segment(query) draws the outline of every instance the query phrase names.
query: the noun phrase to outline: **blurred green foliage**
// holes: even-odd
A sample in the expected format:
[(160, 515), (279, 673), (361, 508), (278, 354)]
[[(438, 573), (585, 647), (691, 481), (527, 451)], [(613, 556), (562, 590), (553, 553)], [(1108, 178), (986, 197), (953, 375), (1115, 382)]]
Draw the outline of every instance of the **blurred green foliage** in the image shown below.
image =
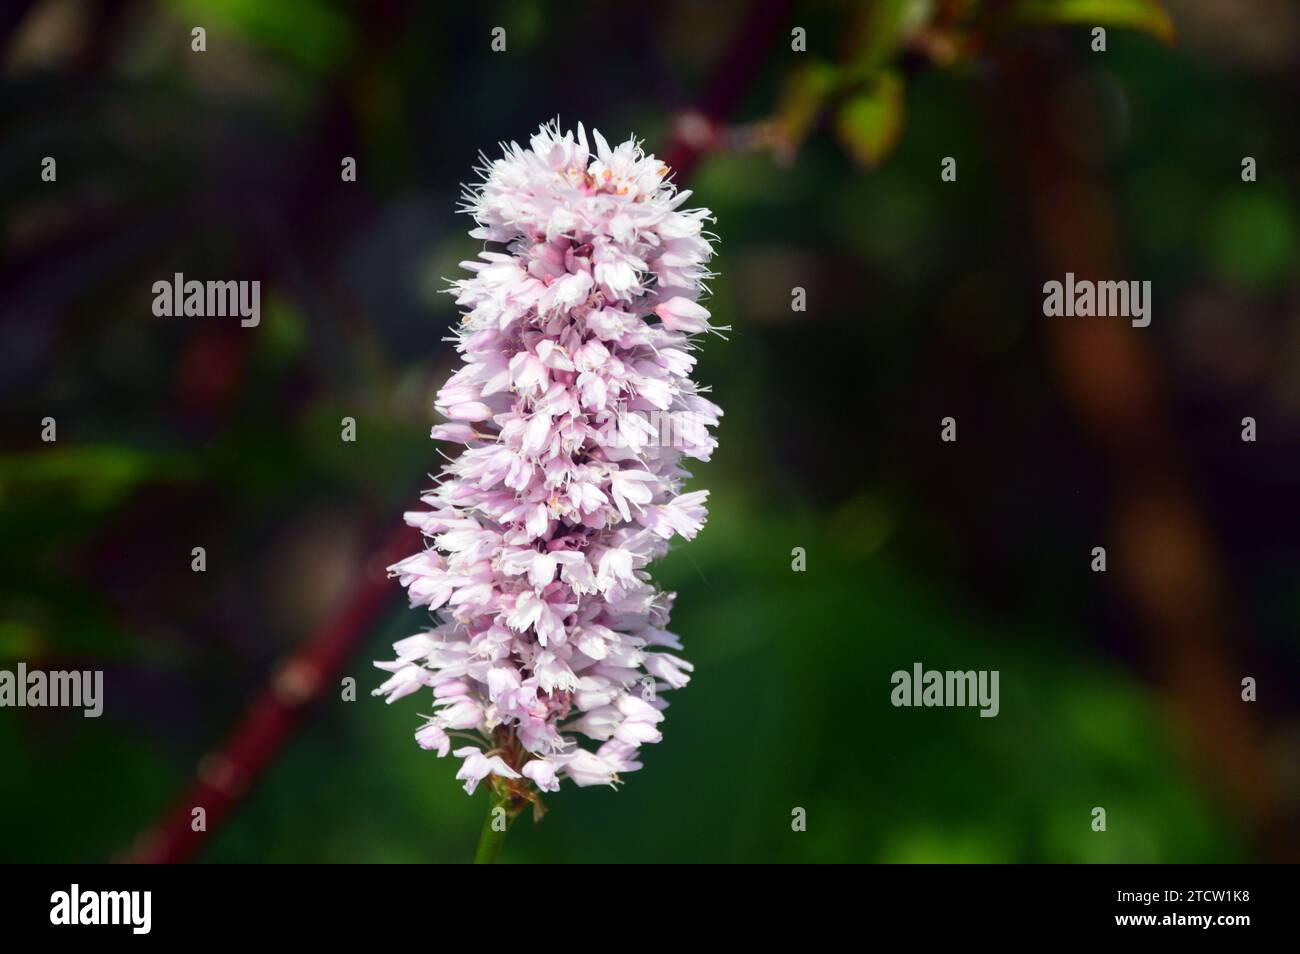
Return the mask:
[[(645, 751), (646, 769), (628, 776), (622, 790), (568, 790), (546, 799), (550, 812), (539, 826), (522, 817), (507, 840), (504, 861), (1188, 861), (1235, 856), (1232, 833), (1184, 783), (1145, 691), (1132, 678), (1066, 650), (1052, 632), (996, 633), (973, 622), (971, 612), (905, 574), (883, 553), (864, 557), (855, 544), (868, 536), (810, 513), (773, 512), (722, 473), (699, 482), (716, 492), (708, 531), (666, 560), (660, 576), (680, 594), (674, 619), (698, 668), (690, 688), (673, 695), (663, 743)], [(465, 861), (471, 856), (487, 797), (467, 798), (453, 778), (454, 766), (413, 745), (419, 703), (409, 698), (388, 707), (365, 697), (351, 704), (328, 696), (321, 711), (204, 856), (213, 861)], [(140, 737), (122, 733), (107, 741), (94, 723), (75, 721), (59, 727), (59, 774), (42, 746), (13, 737), (3, 744), (19, 756), (0, 793), (13, 818), (45, 817), (57, 806), (72, 816), (89, 808), (84, 778), (129, 780), (138, 802), (110, 805), (91, 834), (80, 823), (56, 826), (26, 840), (17, 826), (5, 833), (11, 856), (97, 858), (122, 847), (111, 835), (131, 830), (168, 805), (178, 776)], [(889, 673), (915, 661), (932, 668), (1001, 668), (1003, 713), (982, 720), (974, 709), (895, 709), (888, 703)], [(387, 643), (410, 632), (415, 614), (402, 612), (389, 619), (351, 671), (363, 686), (374, 681), (362, 660), (383, 657)], [(789, 548), (815, 541), (806, 575), (790, 573)], [(1108, 807), (1108, 833), (1098, 838), (1087, 826), (1094, 803)], [(790, 831), (795, 806), (808, 810), (807, 833)], [(50, 787), (62, 792), (55, 807), (46, 804)], [(40, 789), (22, 782), (39, 774)]]

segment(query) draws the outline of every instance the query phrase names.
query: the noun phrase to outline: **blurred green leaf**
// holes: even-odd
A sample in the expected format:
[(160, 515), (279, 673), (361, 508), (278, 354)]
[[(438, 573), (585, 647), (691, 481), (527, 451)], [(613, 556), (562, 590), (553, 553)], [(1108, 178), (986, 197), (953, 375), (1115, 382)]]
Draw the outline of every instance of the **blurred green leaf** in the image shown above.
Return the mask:
[(1223, 279), (1241, 288), (1252, 290), (1283, 286), (1291, 279), (1297, 252), (1297, 228), (1285, 198), (1255, 186), (1245, 191), (1234, 193), (1220, 203), (1212, 217), (1206, 242), (1208, 257), (1216, 273)]
[(9, 660), (20, 660), (30, 658), (37, 653), (41, 645), (41, 638), (38, 628), (25, 620), (0, 620), (0, 659)]
[(1023, 0), (1014, 10), (1014, 18), (1023, 22), (1041, 24), (1071, 24), (1091, 26), (1117, 26), (1146, 32), (1170, 44), (1177, 38), (1173, 21), (1158, 0)]
[(870, 88), (852, 96), (839, 107), (835, 124), (836, 134), (855, 160), (866, 168), (874, 168), (889, 154), (897, 143), (903, 130), (905, 109), (904, 84), (895, 73), (882, 73)]
[(279, 369), (289, 364), (302, 353), (306, 345), (308, 333), (305, 320), (300, 311), (290, 302), (280, 295), (272, 294), (265, 310), (262, 333), (258, 339), (259, 356), (272, 369)]
[(925, 4), (919, 4), (909, 0), (882, 0), (870, 6), (867, 17), (867, 28), (864, 32), (862, 45), (854, 57), (853, 66), (856, 75), (869, 77), (886, 64), (895, 53), (905, 26), (913, 27), (927, 18), (929, 14)]
[(821, 61), (814, 61), (801, 69), (795, 71), (787, 81), (776, 110), (776, 121), (786, 144), (791, 148), (797, 148), (807, 136), (817, 118), (839, 85), (841, 72), (837, 66)]
[(120, 500), (141, 484), (161, 480), (173, 480), (193, 476), (198, 468), (182, 455), (144, 451), (120, 445), (107, 444), (65, 447), (0, 454), (0, 502), (13, 493), (66, 494), (70, 501), (89, 506), (103, 506)]
[(196, 25), (225, 27), (241, 37), (294, 60), (301, 66), (323, 72), (335, 67), (350, 54), (352, 45), (351, 28), (346, 15), (331, 5), (314, 0), (277, 0), (273, 4), (260, 0), (172, 0), (171, 6)]

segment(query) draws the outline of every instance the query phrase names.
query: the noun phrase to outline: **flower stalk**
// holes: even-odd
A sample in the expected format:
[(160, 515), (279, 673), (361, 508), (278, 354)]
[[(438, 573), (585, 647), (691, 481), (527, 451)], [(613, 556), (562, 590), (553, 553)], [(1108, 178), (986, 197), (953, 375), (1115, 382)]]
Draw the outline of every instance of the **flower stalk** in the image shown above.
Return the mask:
[(489, 788), (488, 812), (481, 831), (474, 858), (474, 864), (491, 864), (495, 863), (503, 847), (506, 835), (513, 819), (508, 810), (509, 798), (499, 793), (496, 786)]

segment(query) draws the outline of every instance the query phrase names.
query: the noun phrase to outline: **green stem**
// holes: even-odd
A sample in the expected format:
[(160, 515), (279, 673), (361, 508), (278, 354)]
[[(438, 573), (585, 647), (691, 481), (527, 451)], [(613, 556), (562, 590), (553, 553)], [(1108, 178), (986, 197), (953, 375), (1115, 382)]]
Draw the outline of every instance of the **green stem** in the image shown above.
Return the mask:
[[(493, 787), (489, 789), (488, 813), (482, 829), (474, 858), (474, 864), (490, 864), (495, 863), (503, 846), (510, 820), (506, 800)], [(499, 814), (495, 811), (498, 807), (504, 810)]]

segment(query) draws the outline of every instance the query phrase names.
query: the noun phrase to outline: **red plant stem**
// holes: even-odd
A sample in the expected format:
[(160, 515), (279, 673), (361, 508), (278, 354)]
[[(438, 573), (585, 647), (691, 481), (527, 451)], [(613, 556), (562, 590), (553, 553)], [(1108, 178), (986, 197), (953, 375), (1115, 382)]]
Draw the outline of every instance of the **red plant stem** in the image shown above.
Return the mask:
[[(295, 730), (306, 706), (332, 685), (373, 624), (398, 591), (381, 569), (416, 551), (422, 545), (419, 531), (403, 524), (392, 531), (375, 558), (376, 571), (368, 575), (338, 616), (318, 631), (282, 663), (240, 719), (223, 746), (202, 758), (194, 781), (169, 814), (142, 836), (124, 860), (140, 863), (170, 863), (187, 861), (248, 790)], [(194, 809), (205, 810), (204, 830), (194, 830)]]
[[(289, 739), (302, 718), (304, 709), (330, 687), (386, 606), (401, 591), (378, 572), (362, 583), (340, 615), (308, 638), (299, 649), (283, 663), (244, 714), (224, 744), (201, 759), (196, 778), (169, 813), (143, 833), (123, 860), (135, 863), (178, 863), (191, 859), (203, 843), (237, 805)], [(774, 40), (791, 4), (786, 0), (757, 3), (706, 86), (696, 106), (678, 114), (672, 125), (664, 156), (680, 185), (705, 153), (716, 147), (722, 122), (734, 111), (758, 72), (765, 49)], [(421, 547), (420, 533), (403, 524), (393, 530), (381, 548), (376, 565), (385, 568)], [(204, 809), (204, 829), (195, 830), (195, 808)]]

